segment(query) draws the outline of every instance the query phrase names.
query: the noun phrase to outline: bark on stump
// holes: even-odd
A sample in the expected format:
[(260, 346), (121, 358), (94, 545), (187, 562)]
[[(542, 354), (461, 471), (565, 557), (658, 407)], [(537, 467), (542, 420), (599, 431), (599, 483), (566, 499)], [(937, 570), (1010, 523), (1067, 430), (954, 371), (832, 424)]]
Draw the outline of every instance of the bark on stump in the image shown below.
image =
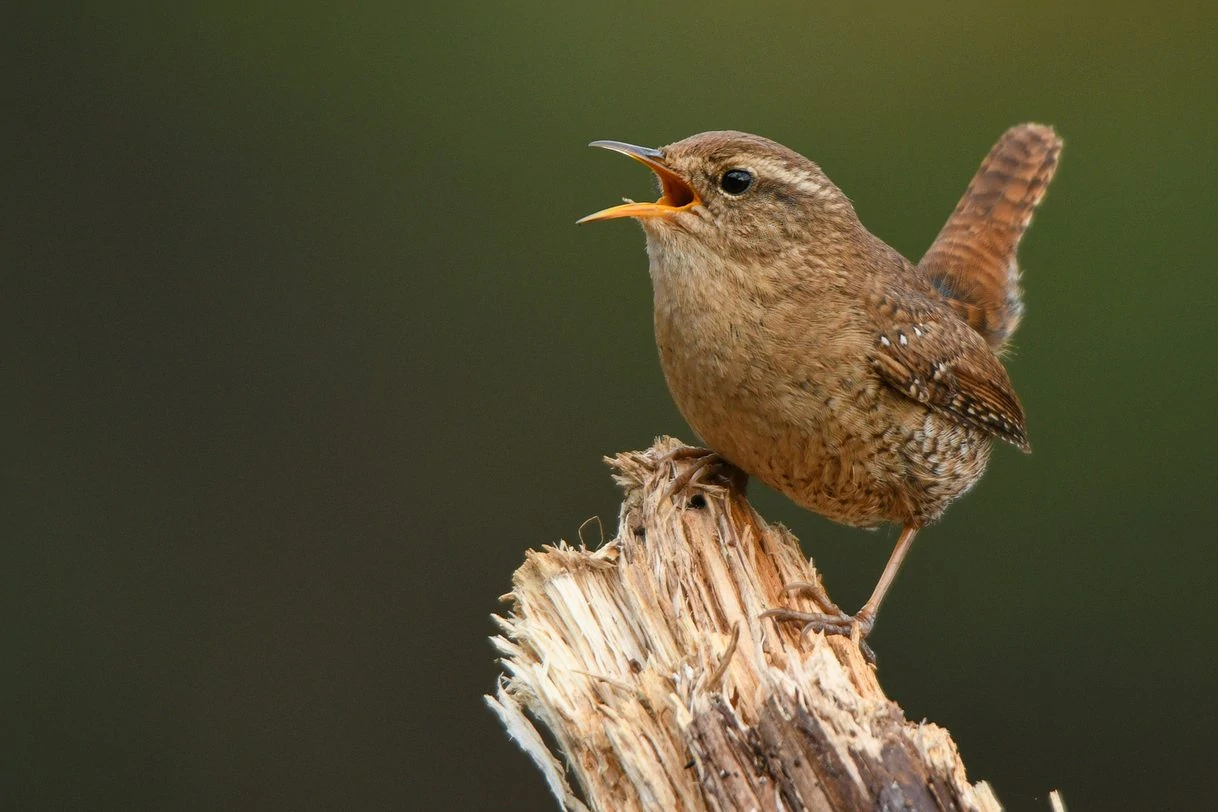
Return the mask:
[(507, 617), (495, 617), (503, 633), (493, 639), (506, 671), (490, 703), (511, 735), (536, 763), (564, 808), (576, 810), (1001, 810), (987, 783), (971, 784), (950, 733), (935, 724), (910, 722), (881, 689), (875, 672), (849, 637), (814, 634), (802, 638), (797, 626), (760, 617), (767, 608), (783, 607), (825, 612), (811, 597), (783, 591), (790, 582), (820, 581), (787, 529), (766, 524), (732, 483), (709, 478), (670, 491), (692, 461), (672, 455), (682, 444), (662, 437), (649, 449), (608, 459), (625, 494), (616, 539), (594, 551), (565, 544), (527, 552), (525, 564), (515, 573)]

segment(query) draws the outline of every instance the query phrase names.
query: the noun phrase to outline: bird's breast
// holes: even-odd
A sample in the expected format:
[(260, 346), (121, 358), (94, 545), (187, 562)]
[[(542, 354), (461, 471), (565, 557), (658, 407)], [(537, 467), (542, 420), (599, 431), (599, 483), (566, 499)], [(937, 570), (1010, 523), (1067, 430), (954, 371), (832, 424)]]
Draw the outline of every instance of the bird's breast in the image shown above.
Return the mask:
[[(866, 359), (866, 326), (839, 315), (850, 310), (826, 306), (825, 312), (838, 315), (835, 321), (818, 317), (815, 302), (779, 301), (762, 302), (739, 291), (710, 300), (711, 287), (674, 296), (657, 284), (655, 304), (655, 332), (663, 372), (677, 406), (702, 441), (748, 473), (805, 506), (841, 523), (867, 526), (886, 521), (925, 523), (934, 517), (982, 472), (990, 443), (930, 414), (922, 405), (893, 392), (876, 377)], [(959, 441), (976, 449), (976, 475), (955, 478), (919, 461), (929, 454), (953, 457), (948, 445)]]

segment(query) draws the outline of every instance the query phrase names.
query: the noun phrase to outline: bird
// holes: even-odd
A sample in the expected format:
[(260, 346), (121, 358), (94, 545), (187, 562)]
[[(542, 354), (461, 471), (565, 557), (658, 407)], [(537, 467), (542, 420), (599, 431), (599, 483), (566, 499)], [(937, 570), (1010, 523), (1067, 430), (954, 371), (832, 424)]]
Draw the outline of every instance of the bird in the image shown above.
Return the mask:
[(626, 201), (578, 220), (579, 224), (632, 217), (645, 233), (652, 287), (655, 337), (664, 378), (680, 413), (704, 444), (703, 460), (727, 464), (835, 522), (857, 527), (900, 526), (897, 542), (867, 602), (851, 616), (825, 598), (826, 614), (774, 609), (766, 615), (805, 623), (805, 629), (866, 638), (916, 535), (982, 478), (995, 439), (1029, 452), (1025, 413), (1001, 358), (1023, 314), (1017, 248), (1056, 170), (1063, 143), (1051, 126), (1027, 122), (1006, 130), (985, 158), (947, 222), (917, 265), (864, 228), (850, 200), (812, 160), (767, 138), (738, 131), (702, 132), (658, 149), (601, 139), (590, 145), (626, 155), (650, 168), (658, 180), (660, 197), (653, 202)]

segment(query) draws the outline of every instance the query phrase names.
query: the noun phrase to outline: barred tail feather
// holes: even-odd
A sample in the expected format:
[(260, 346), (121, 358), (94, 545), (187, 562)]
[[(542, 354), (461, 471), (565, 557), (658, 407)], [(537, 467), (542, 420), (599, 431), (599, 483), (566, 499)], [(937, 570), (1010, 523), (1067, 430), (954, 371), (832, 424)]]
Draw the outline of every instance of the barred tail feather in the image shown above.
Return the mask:
[(983, 337), (994, 351), (1000, 351), (1017, 327), (1023, 311), (1016, 253), (1020, 241), (1055, 172), (1063, 142), (1050, 126), (1028, 123), (1012, 127), (997, 142), (979, 168), (962, 199), (919, 265), (956, 311)]

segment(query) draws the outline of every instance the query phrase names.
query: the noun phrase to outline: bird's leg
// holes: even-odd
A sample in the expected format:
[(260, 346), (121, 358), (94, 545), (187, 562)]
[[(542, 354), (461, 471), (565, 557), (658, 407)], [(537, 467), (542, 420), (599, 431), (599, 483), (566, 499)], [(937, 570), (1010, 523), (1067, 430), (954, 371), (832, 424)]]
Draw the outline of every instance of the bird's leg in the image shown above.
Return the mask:
[(674, 463), (684, 460), (692, 461), (676, 474), (665, 493), (665, 499), (669, 500), (674, 496), (692, 484), (700, 484), (709, 471), (714, 470), (730, 482), (731, 486), (743, 493), (749, 477), (733, 464), (711, 449), (696, 447), (683, 446), (667, 454), (664, 461)]
[[(820, 584), (801, 583), (791, 584), (787, 589), (804, 589), (813, 593), (814, 598), (828, 609), (829, 613), (812, 613), (786, 609), (771, 609), (762, 613), (762, 617), (770, 617), (777, 620), (803, 623), (802, 634), (814, 631), (830, 634), (849, 635), (861, 644), (873, 629), (878, 610), (912, 544), (918, 528), (911, 525), (904, 527), (893, 551), (869, 599), (855, 615), (850, 616), (841, 611), (827, 596)], [(867, 659), (874, 662), (874, 655), (870, 654)]]

